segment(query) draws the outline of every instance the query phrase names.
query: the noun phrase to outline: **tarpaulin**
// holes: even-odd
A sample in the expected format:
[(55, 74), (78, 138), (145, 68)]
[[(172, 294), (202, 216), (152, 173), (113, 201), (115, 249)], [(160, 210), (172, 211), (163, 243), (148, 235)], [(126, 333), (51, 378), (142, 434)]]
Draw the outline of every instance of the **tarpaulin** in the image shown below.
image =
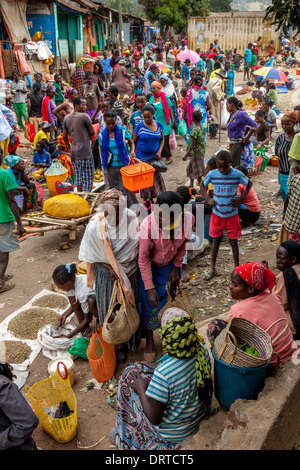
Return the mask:
[(10, 39), (10, 41), (22, 43), (25, 38), (27, 42), (31, 40), (31, 37), (27, 25), (26, 17), (26, 13), (27, 3), (19, 0), (11, 1), (5, 0), (1, 0), (0, 5), (0, 12), (2, 15), (3, 21)]

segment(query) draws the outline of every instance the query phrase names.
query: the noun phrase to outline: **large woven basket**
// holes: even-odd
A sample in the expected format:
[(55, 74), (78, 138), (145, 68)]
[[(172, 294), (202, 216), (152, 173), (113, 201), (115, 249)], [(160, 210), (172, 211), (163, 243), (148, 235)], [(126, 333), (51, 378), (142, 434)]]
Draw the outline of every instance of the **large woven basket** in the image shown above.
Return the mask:
[[(220, 334), (216, 339), (214, 343), (214, 352), (216, 357), (223, 362), (237, 367), (248, 368), (259, 367), (264, 365), (269, 362), (273, 352), (272, 341), (268, 333), (254, 323), (244, 318), (233, 318), (228, 324), (228, 325)], [(245, 342), (249, 348), (254, 346), (258, 354), (258, 357), (253, 356), (237, 348), (237, 344), (244, 344)]]

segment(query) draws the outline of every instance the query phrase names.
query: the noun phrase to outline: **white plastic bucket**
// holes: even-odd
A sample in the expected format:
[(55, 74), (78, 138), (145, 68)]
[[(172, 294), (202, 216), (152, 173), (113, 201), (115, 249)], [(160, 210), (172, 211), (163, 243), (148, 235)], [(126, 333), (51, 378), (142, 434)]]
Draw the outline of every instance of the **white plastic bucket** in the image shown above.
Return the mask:
[[(48, 365), (48, 371), (50, 378), (56, 372), (58, 363), (61, 362), (65, 365), (68, 371), (70, 383), (71, 386), (75, 385), (74, 384), (75, 379), (74, 374), (74, 363), (72, 359), (70, 358), (63, 357), (61, 358), (57, 358), (51, 361)], [(61, 365), (62, 369), (64, 368)], [(64, 376), (64, 371), (63, 374)]]

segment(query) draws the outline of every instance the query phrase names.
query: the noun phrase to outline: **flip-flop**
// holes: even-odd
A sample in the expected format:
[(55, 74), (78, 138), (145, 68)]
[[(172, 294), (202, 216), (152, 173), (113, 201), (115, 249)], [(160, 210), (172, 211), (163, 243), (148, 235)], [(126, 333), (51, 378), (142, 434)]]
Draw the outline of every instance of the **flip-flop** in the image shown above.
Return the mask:
[(14, 277), (14, 275), (12, 274), (6, 274), (4, 278), (4, 281), (8, 281)]
[(15, 284), (6, 284), (4, 283), (0, 288), (0, 293), (2, 293), (10, 290), (14, 288), (15, 286)]
[(167, 166), (168, 165), (170, 164), (174, 161), (172, 159), (170, 162), (165, 162)]

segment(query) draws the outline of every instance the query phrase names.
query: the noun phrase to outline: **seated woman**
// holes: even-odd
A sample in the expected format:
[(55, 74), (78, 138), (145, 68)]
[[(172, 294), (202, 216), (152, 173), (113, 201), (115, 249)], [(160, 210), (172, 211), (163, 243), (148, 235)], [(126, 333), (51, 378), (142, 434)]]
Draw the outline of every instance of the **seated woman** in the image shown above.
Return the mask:
[[(242, 225), (247, 226), (253, 225), (259, 220), (261, 212), (261, 207), (256, 193), (252, 185), (248, 195), (244, 199), (242, 204), (238, 207), (239, 216)], [(246, 167), (240, 165), (235, 168), (245, 174), (249, 178), (248, 172)], [(237, 193), (238, 195), (243, 194), (246, 189), (246, 187), (240, 184), (238, 187)]]
[(229, 320), (236, 317), (248, 319), (269, 333), (273, 342), (273, 354), (270, 361), (269, 368), (270, 372), (275, 370), (278, 364), (282, 364), (290, 360), (295, 350), (293, 343), (293, 336), (288, 324), (288, 320), (282, 305), (281, 298), (276, 294), (272, 292), (275, 282), (275, 276), (267, 267), (260, 263), (247, 263), (237, 267), (232, 271), (230, 289), (231, 299), (240, 301), (232, 306), (229, 313)]
[(181, 277), (181, 269), (186, 250), (187, 243), (191, 240), (193, 232), (194, 216), (189, 212), (184, 210), (184, 200), (177, 192), (167, 191), (158, 196), (154, 210), (142, 222), (140, 228), (139, 265), (140, 270), (139, 291), (139, 309), (141, 328), (147, 329), (146, 344), (144, 354), (144, 361), (155, 362), (156, 356), (153, 333), (160, 325), (158, 314), (167, 302), (166, 284), (170, 284), (172, 290)]
[(257, 80), (255, 84), (255, 89), (252, 93), (252, 98), (257, 99), (258, 103), (261, 103), (265, 95), (266, 91), (265, 87), (263, 85), (263, 81), (261, 80)]
[[(79, 253), (79, 259), (87, 263), (88, 287), (92, 289), (95, 285), (95, 292), (99, 323), (102, 326), (108, 310), (115, 280), (119, 279), (125, 296), (132, 305), (138, 305), (138, 278), (139, 225), (137, 217), (131, 210), (126, 208), (125, 198), (121, 192), (115, 189), (106, 190), (101, 196), (100, 203), (101, 211), (94, 215), (87, 226), (81, 242)], [(128, 346), (132, 350), (137, 349), (139, 345), (139, 331), (127, 344), (115, 346), (117, 359), (118, 362), (126, 362)]]
[[(165, 353), (157, 366), (140, 362), (128, 365), (124, 370), (118, 386), (116, 406), (116, 428), (110, 431), (110, 440), (121, 450), (174, 450), (179, 448), (182, 441), (198, 432), (201, 421), (209, 417), (211, 408), (212, 384), (210, 363), (208, 353), (198, 338), (194, 322), (184, 311), (174, 307), (168, 309), (162, 314), (161, 327), (159, 331)], [(177, 340), (179, 334), (181, 340), (179, 348)]]
[(68, 148), (65, 141), (63, 137), (63, 133), (62, 133), (57, 136), (58, 158), (58, 159), (63, 166), (68, 170), (68, 178), (69, 178), (74, 182), (75, 178), (74, 174), (74, 170), (72, 162), (70, 155), (70, 151), (72, 143), (72, 138), (68, 137), (69, 144)]
[(69, 308), (59, 317), (60, 325), (64, 325), (68, 317), (74, 312), (78, 322), (78, 326), (67, 335), (66, 338), (71, 338), (80, 333), (84, 336), (91, 336), (91, 331), (89, 327), (93, 317), (98, 317), (95, 296), (95, 292), (94, 288), (90, 289), (87, 285), (87, 276), (84, 274), (77, 274), (77, 269), (76, 264), (59, 265), (54, 271), (52, 277), (54, 282), (58, 288), (66, 292), (70, 303)]
[(10, 167), (6, 171), (10, 172), (14, 178), (18, 186), (14, 191), (15, 195), (19, 195), (23, 196), (23, 200), (22, 207), (19, 209), (23, 212), (32, 207), (36, 205), (38, 196), (35, 184), (30, 181), (29, 177), (26, 173), (25, 168), (25, 163), (23, 159), (19, 156), (15, 155), (10, 155), (4, 158), (4, 162), (7, 167)]
[(295, 340), (300, 340), (300, 243), (290, 240), (280, 244), (276, 253), (276, 264), (280, 272), (276, 278), (276, 284), (272, 292), (278, 294), (282, 300), (284, 310), (286, 314), (291, 331)]

